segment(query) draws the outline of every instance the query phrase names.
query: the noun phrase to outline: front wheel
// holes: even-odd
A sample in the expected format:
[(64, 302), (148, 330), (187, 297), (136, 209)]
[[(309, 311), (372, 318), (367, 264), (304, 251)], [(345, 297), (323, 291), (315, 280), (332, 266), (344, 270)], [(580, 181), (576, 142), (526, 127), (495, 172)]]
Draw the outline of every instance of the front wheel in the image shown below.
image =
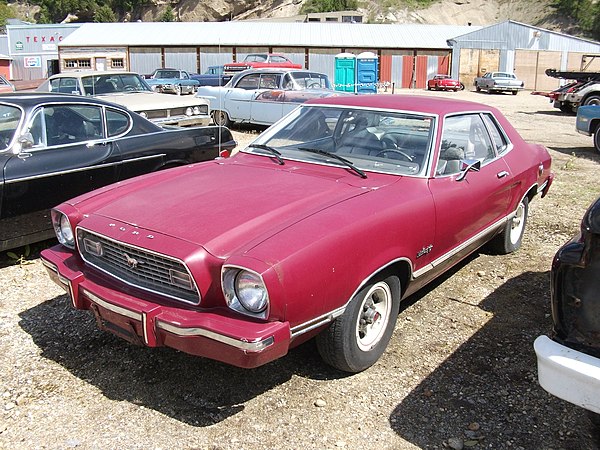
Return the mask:
[(354, 373), (362, 371), (373, 365), (380, 357), (386, 348), (394, 329), (399, 310), (400, 298), (400, 282), (396, 276), (388, 276), (375, 279), (361, 289), (353, 298), (348, 305), (344, 313), (339, 317), (325, 330), (318, 335), (316, 339), (318, 349), (321, 356), (325, 362), (342, 371)]
[(513, 252), (520, 248), (526, 225), (528, 213), (528, 198), (524, 197), (519, 204), (513, 217), (506, 224), (503, 231), (490, 242), (490, 246), (492, 250), (499, 254), (508, 254)]
[(475, 84), (475, 88), (477, 92), (481, 92), (481, 88), (476, 82)]
[(229, 117), (226, 111), (215, 110), (212, 114), (213, 118), (213, 122), (218, 126), (222, 126), (226, 127), (230, 126), (232, 122)]

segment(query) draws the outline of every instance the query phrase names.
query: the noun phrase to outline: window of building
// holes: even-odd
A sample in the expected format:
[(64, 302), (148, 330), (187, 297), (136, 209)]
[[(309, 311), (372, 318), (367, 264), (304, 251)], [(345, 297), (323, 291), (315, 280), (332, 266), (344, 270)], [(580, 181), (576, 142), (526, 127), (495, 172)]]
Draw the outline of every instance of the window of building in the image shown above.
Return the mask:
[(124, 59), (122, 58), (113, 58), (115, 59), (111, 59), (111, 67), (114, 68), (124, 68)]
[(91, 60), (89, 59), (68, 59), (64, 60), (65, 68), (91, 68)]

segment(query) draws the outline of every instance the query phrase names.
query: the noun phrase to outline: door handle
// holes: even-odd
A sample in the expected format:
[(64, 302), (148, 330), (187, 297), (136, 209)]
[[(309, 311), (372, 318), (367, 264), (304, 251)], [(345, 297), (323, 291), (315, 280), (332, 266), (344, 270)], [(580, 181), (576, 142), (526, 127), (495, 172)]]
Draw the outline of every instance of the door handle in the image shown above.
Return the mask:
[(497, 174), (497, 178), (500, 179), (505, 177), (509, 175), (510, 174), (506, 171), (502, 171)]

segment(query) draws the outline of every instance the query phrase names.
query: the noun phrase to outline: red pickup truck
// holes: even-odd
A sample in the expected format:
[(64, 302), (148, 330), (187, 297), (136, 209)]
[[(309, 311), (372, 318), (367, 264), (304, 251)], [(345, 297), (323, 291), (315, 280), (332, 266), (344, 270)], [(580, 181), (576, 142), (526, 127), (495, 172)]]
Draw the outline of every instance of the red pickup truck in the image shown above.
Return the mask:
[(250, 68), (275, 67), (279, 67), (301, 69), (304, 67), (300, 64), (295, 64), (285, 56), (281, 54), (265, 53), (255, 53), (251, 54), (248, 54), (242, 62), (237, 62), (225, 64), (223, 70), (225, 74), (233, 74)]

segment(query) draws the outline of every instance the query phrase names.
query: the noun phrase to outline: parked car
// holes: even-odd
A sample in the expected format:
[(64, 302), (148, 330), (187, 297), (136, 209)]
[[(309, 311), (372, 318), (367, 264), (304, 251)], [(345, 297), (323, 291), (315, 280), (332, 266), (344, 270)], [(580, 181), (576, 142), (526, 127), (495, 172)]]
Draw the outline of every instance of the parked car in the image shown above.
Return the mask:
[(15, 88), (13, 84), (8, 81), (4, 76), (0, 75), (0, 94), (5, 93), (10, 93), (15, 92)]
[(156, 69), (146, 80), (147, 84), (155, 91), (161, 93), (170, 93), (179, 95), (186, 94), (194, 94), (199, 84), (199, 82), (191, 77), (189, 73), (185, 71), (176, 69), (168, 69)]
[(483, 90), (488, 92), (489, 94), (497, 92), (511, 92), (513, 95), (517, 95), (519, 91), (524, 89), (524, 82), (518, 79), (514, 74), (505, 72), (487, 72), (484, 76), (475, 78), (474, 85), (478, 93)]
[(540, 385), (551, 394), (588, 410), (592, 421), (600, 428), (600, 298), (598, 294), (600, 287), (600, 196), (592, 204), (583, 217), (579, 234), (558, 250), (552, 264), (551, 277), (551, 307), (553, 322), (553, 329), (550, 337), (544, 335), (537, 338), (533, 344), (537, 357), (538, 377)]
[(592, 105), (588, 106), (581, 106), (577, 108), (576, 129), (578, 132), (587, 136), (593, 136), (593, 141), (594, 147), (597, 152), (600, 152), (600, 127), (599, 129), (600, 121), (600, 106), (596, 105)]
[(232, 76), (224, 74), (223, 67), (222, 65), (218, 65), (214, 66), (209, 66), (206, 71), (202, 74), (190, 74), (191, 77), (199, 82), (199, 86), (223, 86), (228, 83)]
[(251, 123), (267, 125), (272, 124), (294, 109), (300, 104), (312, 98), (340, 95), (338, 91), (333, 90), (326, 74), (300, 69), (266, 68), (247, 70), (235, 75), (225, 87), (200, 87), (196, 95), (209, 99), (213, 122), (220, 125), (229, 126), (234, 123)]
[(525, 228), (530, 200), (548, 192), (552, 179), (550, 156), (544, 146), (526, 143), (497, 109), (483, 104), (440, 98), (385, 94), (311, 99), (257, 137), (255, 141), (232, 158), (185, 167), (148, 176), (64, 202), (51, 213), (60, 243), (40, 255), (52, 279), (67, 290), (76, 309), (92, 310), (101, 328), (150, 347), (165, 346), (243, 367), (256, 367), (285, 355), (289, 349), (315, 336), (320, 354), (326, 362), (343, 371), (358, 372), (374, 364), (382, 354), (394, 330), (400, 302), (487, 242), (500, 254), (518, 250)]
[(254, 53), (246, 55), (242, 62), (233, 62), (224, 65), (224, 74), (234, 74), (249, 69), (266, 67), (268, 68), (279, 67), (295, 69), (301, 69), (304, 67), (300, 64), (296, 64), (284, 55), (276, 53)]
[(228, 155), (236, 145), (229, 130), (212, 126), (189, 128), (162, 128), (123, 107), (90, 97), (75, 96), (64, 94), (31, 94), (4, 94), (0, 98), (0, 251), (6, 250), (52, 237), (54, 233), (50, 219), (50, 208), (74, 196), (111, 183), (153, 171)]
[(427, 90), (451, 90), (455, 91), (461, 90), (461, 85), (460, 81), (452, 78), (448, 75), (439, 74), (428, 80), (427, 85)]
[(208, 125), (210, 121), (210, 114), (208, 102), (200, 97), (185, 98), (154, 92), (140, 75), (130, 72), (108, 71), (85, 71), (83, 72), (71, 72), (54, 75), (44, 82), (38, 87), (37, 92), (66, 93), (93, 96), (122, 105), (160, 125), (176, 125), (180, 126), (201, 125)]

